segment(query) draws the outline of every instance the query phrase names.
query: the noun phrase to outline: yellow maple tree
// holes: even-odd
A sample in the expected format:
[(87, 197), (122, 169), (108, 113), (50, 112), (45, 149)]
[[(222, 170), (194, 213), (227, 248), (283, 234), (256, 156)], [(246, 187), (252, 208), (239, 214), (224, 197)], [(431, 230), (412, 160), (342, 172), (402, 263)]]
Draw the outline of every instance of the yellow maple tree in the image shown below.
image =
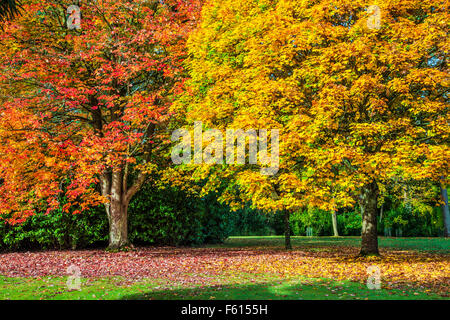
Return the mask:
[(263, 176), (252, 166), (230, 166), (226, 169), (245, 196), (257, 207), (270, 210), (294, 210), (307, 204), (329, 210), (359, 203), (363, 218), (361, 255), (378, 255), (377, 218), (380, 188), (394, 178), (429, 180), (448, 179), (448, 161), (450, 157), (448, 111), (448, 33), (449, 21), (448, 4), (444, 1), (394, 0), (372, 3), (364, 1), (332, 0), (259, 0), (222, 0), (210, 2), (203, 7), (201, 25), (188, 41), (191, 77), (190, 90), (179, 102), (179, 109), (184, 109), (188, 121), (201, 121), (208, 128), (280, 129), (280, 168), (275, 176)]

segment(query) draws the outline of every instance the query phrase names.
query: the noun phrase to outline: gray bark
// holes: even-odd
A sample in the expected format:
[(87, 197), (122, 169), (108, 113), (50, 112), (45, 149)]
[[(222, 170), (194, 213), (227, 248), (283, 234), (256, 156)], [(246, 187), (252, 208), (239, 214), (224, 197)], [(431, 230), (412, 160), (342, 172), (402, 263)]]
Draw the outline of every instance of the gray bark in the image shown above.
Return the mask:
[(130, 201), (133, 196), (141, 187), (145, 181), (145, 175), (139, 175), (134, 184), (128, 189), (127, 188), (126, 180), (128, 172), (125, 167), (125, 170), (120, 170), (103, 174), (100, 179), (101, 183), (101, 194), (109, 200), (105, 205), (107, 215), (109, 224), (109, 249), (120, 249), (131, 245), (128, 238), (128, 206)]
[(441, 209), (443, 220), (444, 233), (444, 237), (449, 237), (450, 233), (450, 215), (449, 208), (448, 193), (446, 188), (441, 184), (440, 186), (441, 194), (441, 199), (442, 203), (441, 205)]
[(292, 249), (291, 241), (290, 236), (290, 212), (287, 210), (285, 210), (285, 248), (286, 250)]
[(337, 237), (339, 236), (337, 222), (337, 216), (336, 211), (333, 211), (332, 216), (332, 223), (334, 236)]
[(360, 205), (362, 216), (361, 248), (360, 255), (362, 256), (375, 255), (379, 255), (378, 245), (377, 224), (377, 215), (378, 211), (377, 204), (379, 194), (379, 190), (375, 181), (364, 186), (361, 191), (360, 198)]

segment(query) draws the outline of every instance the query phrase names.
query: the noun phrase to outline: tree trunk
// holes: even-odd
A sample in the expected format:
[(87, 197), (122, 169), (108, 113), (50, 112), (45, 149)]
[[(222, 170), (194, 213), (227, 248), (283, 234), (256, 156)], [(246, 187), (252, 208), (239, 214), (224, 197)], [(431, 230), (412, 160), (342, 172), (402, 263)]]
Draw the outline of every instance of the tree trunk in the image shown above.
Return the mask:
[(123, 177), (123, 172), (119, 171), (116, 171), (111, 174), (111, 186), (110, 195), (109, 214), (108, 218), (109, 222), (109, 244), (108, 249), (118, 250), (129, 245), (128, 236), (128, 220), (127, 213), (128, 203), (124, 192)]
[(332, 215), (332, 219), (333, 231), (335, 237), (338, 237), (339, 236), (337, 224), (337, 216), (336, 211), (333, 211)]
[(444, 233), (444, 237), (449, 237), (450, 233), (450, 218), (449, 205), (447, 189), (441, 184), (440, 186), (441, 194), (441, 199), (442, 203), (441, 204), (441, 208), (443, 219)]
[(116, 250), (128, 247), (131, 245), (128, 239), (128, 219), (127, 210), (128, 204), (126, 203), (113, 202), (110, 207), (109, 222), (109, 244), (108, 249)]
[(285, 222), (285, 249), (289, 250), (292, 249), (290, 234), (290, 212), (287, 210), (285, 210), (285, 218), (284, 216)]
[(379, 255), (378, 245), (377, 224), (377, 214), (378, 210), (377, 206), (377, 202), (379, 194), (379, 190), (376, 182), (372, 182), (362, 187), (360, 198), (360, 204), (362, 216), (361, 248), (360, 255), (362, 256), (375, 255)]
[(103, 196), (109, 200), (105, 205), (107, 215), (109, 224), (109, 244), (108, 249), (117, 250), (133, 246), (128, 239), (128, 207), (130, 200), (133, 196), (141, 187), (145, 180), (145, 175), (139, 175), (134, 184), (128, 189), (126, 182), (128, 173), (126, 167), (117, 169), (113, 172), (105, 172), (101, 177), (101, 192)]

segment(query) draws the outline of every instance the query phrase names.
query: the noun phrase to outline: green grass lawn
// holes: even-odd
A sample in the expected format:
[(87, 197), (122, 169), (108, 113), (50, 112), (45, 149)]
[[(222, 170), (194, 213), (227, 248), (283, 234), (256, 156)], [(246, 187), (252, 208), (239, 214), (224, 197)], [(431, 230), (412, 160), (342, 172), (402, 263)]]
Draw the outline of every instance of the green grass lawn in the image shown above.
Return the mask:
[[(337, 281), (331, 279), (299, 277), (282, 278), (278, 275), (272, 274), (254, 274), (238, 273), (230, 277), (224, 274), (215, 276), (214, 285), (175, 285), (166, 280), (155, 278), (150, 278), (137, 282), (133, 282), (118, 277), (82, 279), (81, 290), (77, 291), (69, 291), (66, 285), (67, 277), (15, 278), (9, 278), (0, 275), (0, 299), (66, 300), (112, 300), (141, 300), (145, 299), (162, 300), (231, 300), (235, 299), (252, 300), (288, 299), (293, 300), (366, 300), (389, 299), (450, 299), (425, 290), (416, 288), (369, 290), (364, 284), (345, 280)], [(449, 240), (437, 238), (380, 238), (380, 248), (393, 248), (397, 250), (435, 252), (443, 255), (444, 260), (449, 252)], [(294, 250), (298, 247), (304, 248), (308, 251), (320, 251), (331, 247), (348, 246), (359, 247), (360, 239), (356, 237), (342, 237), (338, 238), (328, 237), (293, 237), (292, 242)], [(223, 244), (208, 247), (227, 249), (246, 248), (271, 249), (282, 248), (284, 244), (284, 237), (231, 237)]]
[(264, 277), (260, 279), (250, 278), (242, 274), (242, 283), (229, 284), (212, 286), (194, 286), (189, 288), (177, 287), (170, 288), (170, 285), (154, 280), (143, 281), (127, 285), (121, 278), (107, 278), (92, 280), (82, 279), (81, 290), (68, 291), (66, 284), (67, 278), (46, 278), (36, 279), (0, 277), (0, 299), (5, 300), (151, 300), (267, 300), (376, 300), (385, 299), (390, 300), (419, 299), (423, 300), (432, 299), (446, 299), (438, 295), (412, 290), (407, 291), (395, 290), (370, 290), (362, 284), (345, 281), (338, 282), (327, 279), (311, 279), (305, 278), (284, 280), (280, 279)]

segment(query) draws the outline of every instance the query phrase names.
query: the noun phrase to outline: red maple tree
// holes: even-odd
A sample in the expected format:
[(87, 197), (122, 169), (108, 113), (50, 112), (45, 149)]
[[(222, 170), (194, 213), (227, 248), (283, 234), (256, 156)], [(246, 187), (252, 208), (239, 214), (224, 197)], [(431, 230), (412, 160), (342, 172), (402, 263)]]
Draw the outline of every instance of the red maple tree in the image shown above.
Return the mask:
[(171, 115), (168, 109), (174, 96), (182, 87), (185, 74), (181, 65), (185, 56), (185, 42), (190, 31), (195, 25), (201, 1), (193, 0), (135, 1), (116, 0), (80, 1), (81, 23), (79, 28), (67, 28), (69, 1), (40, 1), (32, 0), (23, 2), (23, 15), (4, 26), (4, 31), (0, 35), (0, 179), (0, 216), (13, 223), (22, 221), (44, 207), (49, 212), (61, 206), (60, 197), (65, 197), (64, 210), (79, 213), (93, 205), (104, 203), (110, 224), (109, 248), (119, 248), (129, 245), (127, 230), (127, 207), (132, 197), (145, 182), (151, 172), (157, 169), (163, 160), (164, 147), (168, 142), (166, 125)]

